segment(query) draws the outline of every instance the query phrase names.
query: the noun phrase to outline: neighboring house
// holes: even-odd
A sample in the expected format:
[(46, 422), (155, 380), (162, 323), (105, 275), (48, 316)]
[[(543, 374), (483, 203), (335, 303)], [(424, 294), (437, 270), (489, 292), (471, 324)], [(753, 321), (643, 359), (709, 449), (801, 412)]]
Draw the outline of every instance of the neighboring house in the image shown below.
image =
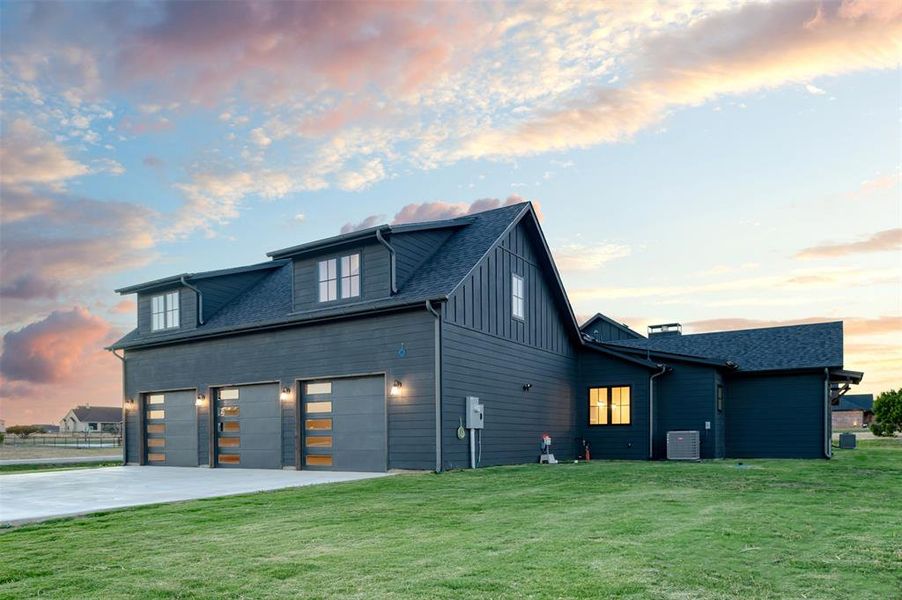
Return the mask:
[(85, 405), (72, 408), (59, 423), (58, 431), (66, 433), (100, 432), (117, 433), (121, 431), (122, 407), (94, 406)]
[(842, 429), (857, 428), (872, 424), (873, 419), (873, 404), (874, 398), (872, 394), (858, 394), (852, 395), (848, 394), (839, 398), (838, 402), (832, 407), (832, 426), (836, 429)]
[(703, 457), (779, 456), (808, 457), (830, 456), (830, 400), (862, 374), (843, 370), (841, 322), (680, 337), (676, 327), (660, 327), (648, 338), (599, 314), (579, 329), (532, 205), (524, 203), (455, 219), (416, 224), (384, 225), (271, 252), (269, 262), (231, 269), (178, 275), (120, 289), (121, 294), (137, 294), (137, 328), (109, 348), (123, 357), (126, 399), (126, 459), (129, 463), (189, 466), (326, 469), (368, 471), (459, 468), (469, 465), (471, 439), (456, 432), (466, 422), (467, 397), (478, 397), (484, 408), (484, 429), (471, 440), (481, 466), (537, 461), (541, 435), (550, 434), (557, 458), (574, 458), (584, 438), (597, 458), (662, 458), (667, 430), (700, 430)]

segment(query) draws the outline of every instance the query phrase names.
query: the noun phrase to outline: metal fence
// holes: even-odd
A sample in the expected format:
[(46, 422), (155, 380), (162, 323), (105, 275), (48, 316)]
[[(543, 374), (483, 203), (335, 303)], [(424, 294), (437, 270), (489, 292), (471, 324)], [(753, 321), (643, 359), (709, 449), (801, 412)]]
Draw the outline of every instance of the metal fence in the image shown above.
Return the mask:
[(11, 446), (48, 447), (93, 448), (119, 448), (122, 444), (122, 436), (117, 434), (73, 434), (63, 435), (33, 434), (26, 437), (21, 437), (7, 433), (5, 436), (4, 445)]

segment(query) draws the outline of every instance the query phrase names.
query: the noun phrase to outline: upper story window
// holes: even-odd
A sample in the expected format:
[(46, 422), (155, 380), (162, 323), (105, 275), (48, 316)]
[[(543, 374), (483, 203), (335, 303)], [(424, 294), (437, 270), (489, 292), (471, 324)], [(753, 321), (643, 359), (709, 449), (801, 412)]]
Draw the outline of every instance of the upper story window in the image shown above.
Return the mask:
[(174, 291), (164, 294), (153, 296), (151, 300), (152, 331), (160, 330), (179, 327), (179, 291)]
[(322, 302), (337, 300), (337, 259), (329, 259), (327, 260), (319, 261), (318, 265), (319, 273), (319, 301)]
[(589, 388), (589, 425), (629, 425), (631, 421), (631, 402), (629, 386), (619, 386), (615, 387), (605, 387)]
[(519, 319), (525, 319), (525, 289), (524, 278), (521, 276), (516, 274), (512, 274), (512, 283), (511, 287), (512, 293), (512, 300), (511, 307), (512, 316)]
[(360, 254), (353, 254), (341, 258), (341, 297), (344, 298), (356, 297), (360, 295)]
[(339, 296), (339, 286), (342, 299), (360, 296), (360, 253), (343, 256), (339, 259), (330, 259), (319, 261), (318, 266), (319, 301), (324, 302), (337, 300)]

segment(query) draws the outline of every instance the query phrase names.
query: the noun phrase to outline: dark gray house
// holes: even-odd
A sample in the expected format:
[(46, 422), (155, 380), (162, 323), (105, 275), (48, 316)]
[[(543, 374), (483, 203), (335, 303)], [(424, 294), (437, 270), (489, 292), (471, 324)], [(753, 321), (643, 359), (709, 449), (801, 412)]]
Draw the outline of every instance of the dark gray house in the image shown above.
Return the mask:
[[(138, 298), (137, 328), (110, 347), (123, 359), (127, 463), (160, 465), (357, 470), (465, 468), (474, 456), (480, 466), (537, 461), (540, 436), (551, 435), (558, 458), (576, 457), (586, 439), (595, 458), (659, 458), (666, 432), (677, 428), (701, 431), (704, 456), (829, 456), (829, 403), (862, 376), (842, 369), (842, 323), (687, 336), (668, 328), (647, 338), (599, 314), (579, 329), (532, 206), (526, 202), (457, 219), (416, 224), (380, 226), (271, 252), (269, 262), (231, 269), (178, 275), (116, 290)], [(772, 427), (776, 415), (799, 410), (793, 425)], [(484, 429), (462, 430), (478, 419), (470, 404), (483, 409)]]

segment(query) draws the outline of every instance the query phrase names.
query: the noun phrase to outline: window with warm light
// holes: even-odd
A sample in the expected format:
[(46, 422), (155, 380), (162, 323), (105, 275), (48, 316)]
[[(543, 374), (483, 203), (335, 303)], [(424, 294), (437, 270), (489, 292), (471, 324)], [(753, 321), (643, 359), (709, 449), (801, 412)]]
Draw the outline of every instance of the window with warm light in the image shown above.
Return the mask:
[(631, 421), (631, 391), (630, 386), (613, 386), (611, 387), (597, 387), (589, 389), (589, 425), (629, 425)]
[(175, 291), (164, 294), (156, 295), (151, 298), (151, 319), (152, 331), (154, 331), (179, 327), (179, 291)]

